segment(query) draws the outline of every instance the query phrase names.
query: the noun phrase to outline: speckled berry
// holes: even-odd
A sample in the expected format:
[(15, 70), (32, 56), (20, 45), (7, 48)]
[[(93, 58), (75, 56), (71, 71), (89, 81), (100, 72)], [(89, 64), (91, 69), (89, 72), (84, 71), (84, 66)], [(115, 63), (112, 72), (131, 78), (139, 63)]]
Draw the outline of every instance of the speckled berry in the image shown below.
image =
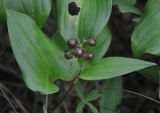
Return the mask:
[(64, 54), (65, 58), (68, 59), (68, 60), (73, 58), (73, 56), (72, 51), (66, 51)]
[(74, 39), (70, 39), (67, 43), (69, 48), (73, 48), (72, 49), (76, 47), (78, 44), (78, 40)]
[(83, 53), (83, 49), (81, 48), (76, 48), (74, 52), (74, 56), (78, 58), (82, 57)]
[(88, 52), (90, 53), (85, 53), (84, 56), (85, 59), (89, 61), (93, 60), (94, 58), (94, 57), (93, 53), (92, 53)]
[(87, 41), (88, 45), (92, 47), (96, 46), (96, 40), (94, 39), (88, 39)]

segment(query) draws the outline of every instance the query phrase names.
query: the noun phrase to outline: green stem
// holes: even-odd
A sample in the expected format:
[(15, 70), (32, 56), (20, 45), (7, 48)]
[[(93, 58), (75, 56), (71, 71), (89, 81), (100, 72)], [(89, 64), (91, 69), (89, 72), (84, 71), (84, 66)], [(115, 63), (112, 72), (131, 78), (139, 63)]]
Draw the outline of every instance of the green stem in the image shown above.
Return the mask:
[(58, 103), (53, 110), (53, 111), (57, 109), (63, 102), (69, 94), (75, 85), (79, 80), (79, 77), (81, 70), (78, 75), (75, 77), (71, 83), (69, 88), (65, 93)]

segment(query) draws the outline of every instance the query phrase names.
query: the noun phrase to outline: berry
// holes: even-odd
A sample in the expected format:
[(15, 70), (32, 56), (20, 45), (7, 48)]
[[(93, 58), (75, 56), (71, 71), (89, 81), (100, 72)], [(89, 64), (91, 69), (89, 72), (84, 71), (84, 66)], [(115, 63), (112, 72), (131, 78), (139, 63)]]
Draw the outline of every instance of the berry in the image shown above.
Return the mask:
[(71, 51), (66, 51), (64, 54), (65, 58), (68, 59), (68, 60), (73, 58), (73, 55)]
[(68, 43), (68, 47), (71, 48), (75, 48), (77, 46), (78, 42), (76, 39), (71, 39), (66, 43)]
[(92, 47), (96, 45), (96, 40), (94, 39), (88, 39), (87, 41), (88, 45)]
[(84, 56), (85, 59), (89, 61), (92, 60), (93, 60), (94, 56), (93, 53), (85, 53)]
[(74, 52), (74, 56), (78, 58), (82, 57), (83, 53), (83, 49), (81, 48), (76, 48)]

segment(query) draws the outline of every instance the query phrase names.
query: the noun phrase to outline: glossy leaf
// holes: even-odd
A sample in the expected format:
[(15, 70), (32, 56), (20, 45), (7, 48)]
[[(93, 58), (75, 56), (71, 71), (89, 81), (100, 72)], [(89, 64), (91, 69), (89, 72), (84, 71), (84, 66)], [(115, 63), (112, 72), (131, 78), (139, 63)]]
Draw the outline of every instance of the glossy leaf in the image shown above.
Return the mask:
[(81, 71), (80, 78), (81, 78), (85, 80), (97, 80), (108, 79), (116, 77), (129, 73), (143, 69), (150, 66), (156, 65), (156, 64), (140, 60), (128, 58), (118, 57), (108, 57), (110, 58), (99, 59), (101, 60), (96, 60), (87, 65), (85, 69)]
[(147, 4), (145, 8), (143, 18), (138, 24), (134, 30), (132, 37), (132, 46), (133, 52), (136, 57), (140, 57), (141, 56), (145, 53), (150, 53), (156, 55), (160, 55), (160, 46), (159, 48), (160, 40), (160, 15), (159, 10), (160, 12), (160, 6), (159, 8), (160, 1), (158, 0), (148, 0)]
[[(102, 30), (105, 26), (110, 16), (112, 7), (112, 0), (72, 0), (57, 0), (57, 11), (58, 23), (59, 31), (66, 41), (69, 39), (74, 38), (78, 38), (82, 39), (85, 38), (94, 37), (98, 35)], [(77, 11), (77, 15), (71, 15), (69, 10), (68, 12), (68, 10), (70, 7), (70, 3), (72, 3), (72, 8), (77, 9), (76, 7), (77, 7), (81, 10), (78, 12)]]
[(0, 6), (3, 5), (4, 7), (2, 8), (0, 7), (0, 21), (2, 16), (4, 20), (5, 15), (4, 15), (6, 10), (9, 9), (21, 12), (26, 14), (33, 18), (38, 24), (41, 28), (43, 26), (48, 18), (51, 8), (51, 0), (0, 0), (1, 5)]
[(123, 87), (122, 89), (122, 80), (119, 76), (119, 78), (110, 79), (106, 80), (104, 86), (102, 90), (102, 96), (100, 102), (101, 107), (100, 111), (102, 111), (99, 113), (118, 113), (117, 108), (117, 106), (121, 103), (122, 97), (122, 93), (123, 95), (122, 91)]
[(64, 54), (62, 50), (61, 50), (50, 40), (44, 35), (37, 25), (31, 18), (24, 14), (13, 11), (7, 11), (7, 18), (8, 28), (10, 39), (10, 40), (14, 54), (23, 74), (23, 78), (25, 82), (29, 88), (35, 91), (39, 91), (42, 93), (53, 93), (58, 91), (58, 87), (52, 83), (57, 79), (70, 80), (74, 78), (79, 72), (79, 67), (78, 63), (76, 59), (72, 60), (69, 60), (69, 61), (64, 58)]
[(160, 67), (158, 66), (152, 66), (154, 67), (150, 67), (140, 71), (140, 72), (143, 76), (147, 78), (153, 82), (157, 84), (159, 84), (160, 76)]

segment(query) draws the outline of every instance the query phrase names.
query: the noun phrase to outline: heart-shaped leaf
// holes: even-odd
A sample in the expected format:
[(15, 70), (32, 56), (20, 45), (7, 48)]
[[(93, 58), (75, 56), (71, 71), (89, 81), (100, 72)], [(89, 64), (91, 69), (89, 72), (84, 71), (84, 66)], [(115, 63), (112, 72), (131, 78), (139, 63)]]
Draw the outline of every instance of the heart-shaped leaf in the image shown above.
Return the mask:
[(5, 15), (5, 11), (8, 9), (15, 10), (26, 14), (33, 18), (38, 24), (41, 28), (44, 25), (49, 15), (51, 8), (51, 0), (0, 0), (0, 21), (3, 17), (4, 20)]
[(73, 79), (79, 72), (79, 65), (76, 59), (70, 60), (69, 61), (64, 58), (64, 54), (62, 50), (61, 50), (50, 40), (45, 36), (37, 25), (31, 18), (24, 14), (13, 11), (7, 11), (7, 17), (8, 29), (11, 43), (14, 54), (23, 74), (23, 78), (25, 82), (29, 88), (35, 91), (39, 91), (46, 94), (51, 93), (57, 92), (58, 90), (57, 86), (53, 84), (54, 81), (58, 79), (69, 80)]
[(157, 55), (160, 55), (160, 45), (159, 47), (160, 41), (160, 15), (159, 10), (160, 12), (160, 6), (159, 8), (160, 1), (158, 0), (148, 0), (147, 4), (145, 8), (143, 17), (142, 19), (136, 27), (133, 33), (132, 38), (132, 46), (133, 52), (136, 57), (140, 57), (141, 56), (145, 53), (149, 53)]
[(110, 79), (106, 80), (102, 91), (102, 95), (100, 103), (101, 103), (101, 110), (100, 108), (101, 112), (100, 113), (118, 113), (118, 111), (116, 112), (117, 106), (121, 103), (122, 97), (122, 87), (123, 89), (122, 84), (122, 80), (119, 76), (118, 78)]
[(110, 58), (99, 59), (101, 60), (96, 60), (86, 66), (86, 68), (81, 72), (80, 77), (81, 78), (85, 80), (97, 80), (108, 79), (116, 77), (129, 73), (143, 69), (150, 66), (156, 65), (156, 64), (140, 60), (128, 58), (118, 57), (108, 57)]
[(102, 30), (105, 26), (110, 16), (112, 7), (112, 0), (57, 0), (56, 2), (57, 7), (57, 11), (58, 23), (59, 30), (63, 37), (66, 41), (69, 39), (73, 38), (77, 38), (81, 39), (85, 38), (94, 37), (98, 35)]

